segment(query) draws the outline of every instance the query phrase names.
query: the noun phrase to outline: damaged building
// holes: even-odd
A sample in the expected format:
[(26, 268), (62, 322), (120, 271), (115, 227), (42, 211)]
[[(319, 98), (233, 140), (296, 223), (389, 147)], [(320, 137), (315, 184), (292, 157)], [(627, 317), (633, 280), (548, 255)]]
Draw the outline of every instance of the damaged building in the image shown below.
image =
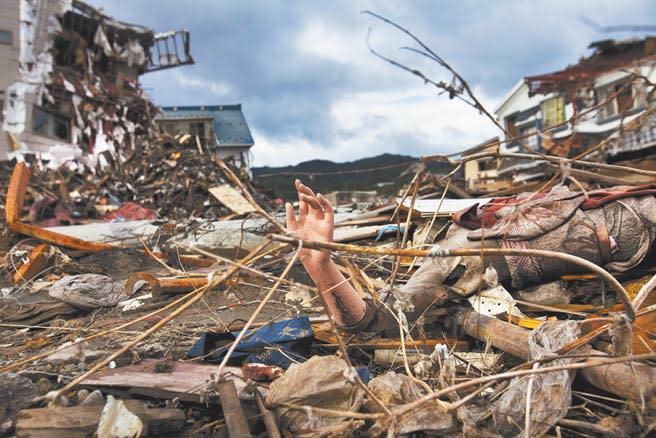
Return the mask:
[(249, 127), (243, 114), (241, 104), (229, 105), (193, 106), (163, 107), (155, 119), (163, 146), (172, 146), (181, 143), (200, 150), (208, 150), (214, 153), (224, 160), (230, 161), (237, 167), (250, 172), (252, 157), (250, 150), (254, 143)]
[(3, 130), (8, 134), (0, 136), (0, 160), (15, 158), (39, 161), (53, 168), (68, 160), (92, 168), (122, 156), (121, 149), (134, 148), (137, 137), (151, 134), (157, 109), (140, 87), (139, 76), (145, 73), (192, 63), (188, 31), (180, 31), (157, 34), (147, 27), (121, 22), (80, 1), (48, 0), (14, 0), (6, 2), (0, 15), (0, 55), (6, 66), (0, 78), (0, 91), (3, 104)]
[[(656, 36), (640, 39), (598, 41), (591, 44), (592, 54), (559, 71), (526, 77), (519, 81), (495, 109), (496, 118), (506, 131), (505, 139), (499, 145), (499, 152), (523, 152), (530, 151), (570, 158), (586, 153), (585, 159), (613, 163), (653, 155), (656, 150), (656, 120), (653, 113), (654, 97), (647, 93), (647, 85), (656, 78)], [(476, 187), (490, 183), (489, 175), (493, 172), (495, 182), (490, 187), (539, 183), (552, 172), (546, 163), (538, 161), (496, 160), (476, 165), (486, 169), (486, 178), (479, 179), (478, 172), (471, 171), (465, 178), (468, 187)], [(636, 163), (640, 167), (649, 168), (649, 163)], [(586, 152), (596, 146), (594, 151)]]

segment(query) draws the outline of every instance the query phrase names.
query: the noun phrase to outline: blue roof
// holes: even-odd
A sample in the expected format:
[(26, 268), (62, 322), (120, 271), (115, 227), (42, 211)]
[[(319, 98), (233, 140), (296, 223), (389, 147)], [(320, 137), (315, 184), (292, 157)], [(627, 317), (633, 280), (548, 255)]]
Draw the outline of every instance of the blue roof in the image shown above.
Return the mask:
[(225, 145), (252, 146), (254, 141), (247, 123), (242, 112), (241, 104), (230, 105), (194, 106), (160, 107), (162, 112), (161, 117), (169, 119), (178, 118), (210, 117), (213, 119), (214, 131), (220, 146)]

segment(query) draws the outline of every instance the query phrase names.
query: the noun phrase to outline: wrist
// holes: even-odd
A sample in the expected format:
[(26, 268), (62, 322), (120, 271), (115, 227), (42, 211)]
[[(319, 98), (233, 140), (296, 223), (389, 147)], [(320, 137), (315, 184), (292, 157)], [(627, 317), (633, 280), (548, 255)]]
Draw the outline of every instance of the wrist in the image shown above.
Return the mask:
[(331, 257), (330, 253), (321, 253), (319, 254), (308, 254), (300, 260), (305, 269), (313, 279), (321, 278), (329, 271), (336, 267), (335, 263)]

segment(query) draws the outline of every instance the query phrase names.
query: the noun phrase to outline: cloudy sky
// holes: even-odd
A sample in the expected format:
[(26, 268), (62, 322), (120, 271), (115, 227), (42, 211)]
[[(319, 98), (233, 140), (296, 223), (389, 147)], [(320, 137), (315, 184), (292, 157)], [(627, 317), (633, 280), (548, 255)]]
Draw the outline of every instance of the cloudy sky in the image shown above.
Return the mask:
[(656, 2), (645, 0), (618, 0), (460, 1), (415, 0), (344, 1), (92, 0), (92, 4), (120, 20), (148, 26), (159, 32), (183, 28), (191, 31), (191, 48), (196, 64), (143, 75), (143, 86), (158, 105), (241, 104), (255, 140), (253, 150), (255, 165), (280, 166), (318, 158), (343, 162), (388, 152), (415, 156), (461, 151), (499, 133), (495, 126), (471, 108), (436, 92), (417, 78), (390, 65), (368, 53), (367, 34), (372, 48), (438, 80), (451, 80), (438, 65), (400, 48), (413, 42), (396, 29), (360, 12), (369, 9), (409, 29), (460, 73), (491, 112), (521, 77), (558, 70), (589, 53), (586, 48), (591, 41), (640, 35), (629, 33), (608, 33), (583, 22), (582, 16), (601, 25), (656, 25)]

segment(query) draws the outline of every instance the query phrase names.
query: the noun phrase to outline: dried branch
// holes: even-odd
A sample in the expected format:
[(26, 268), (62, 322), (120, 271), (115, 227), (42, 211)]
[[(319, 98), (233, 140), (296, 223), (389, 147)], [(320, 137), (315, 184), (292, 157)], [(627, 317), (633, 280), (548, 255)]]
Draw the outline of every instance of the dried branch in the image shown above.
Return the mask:
[[(624, 306), (625, 310), (630, 321), (635, 320), (636, 311), (625, 289), (613, 276), (601, 267), (583, 258), (568, 254), (554, 251), (531, 249), (503, 248), (485, 248), (447, 249), (436, 247), (430, 250), (394, 248), (366, 247), (356, 245), (311, 241), (303, 241), (306, 248), (382, 255), (416, 257), (441, 257), (464, 256), (478, 256), (482, 254), (488, 256), (499, 256), (512, 255), (554, 258), (578, 265), (597, 274), (609, 283), (615, 291), (618, 298)], [(273, 240), (290, 243), (296, 240), (287, 236), (272, 234), (268, 236)]]
[(450, 99), (457, 98), (471, 106), (484, 115), (496, 126), (503, 132), (506, 133), (505, 128), (499, 124), (497, 120), (488, 112), (482, 103), (478, 100), (465, 79), (442, 58), (438, 55), (409, 30), (390, 20), (369, 10), (361, 12), (372, 16), (390, 25), (404, 33), (417, 43), (424, 50), (420, 50), (409, 47), (403, 47), (401, 48), (422, 55), (435, 62), (448, 71), (452, 76), (452, 80), (450, 84), (443, 81), (437, 82), (430, 79), (419, 70), (413, 69), (380, 54), (371, 47), (367, 38), (367, 44), (370, 52), (374, 55), (393, 65), (421, 78), (425, 83), (429, 83), (449, 94)]

